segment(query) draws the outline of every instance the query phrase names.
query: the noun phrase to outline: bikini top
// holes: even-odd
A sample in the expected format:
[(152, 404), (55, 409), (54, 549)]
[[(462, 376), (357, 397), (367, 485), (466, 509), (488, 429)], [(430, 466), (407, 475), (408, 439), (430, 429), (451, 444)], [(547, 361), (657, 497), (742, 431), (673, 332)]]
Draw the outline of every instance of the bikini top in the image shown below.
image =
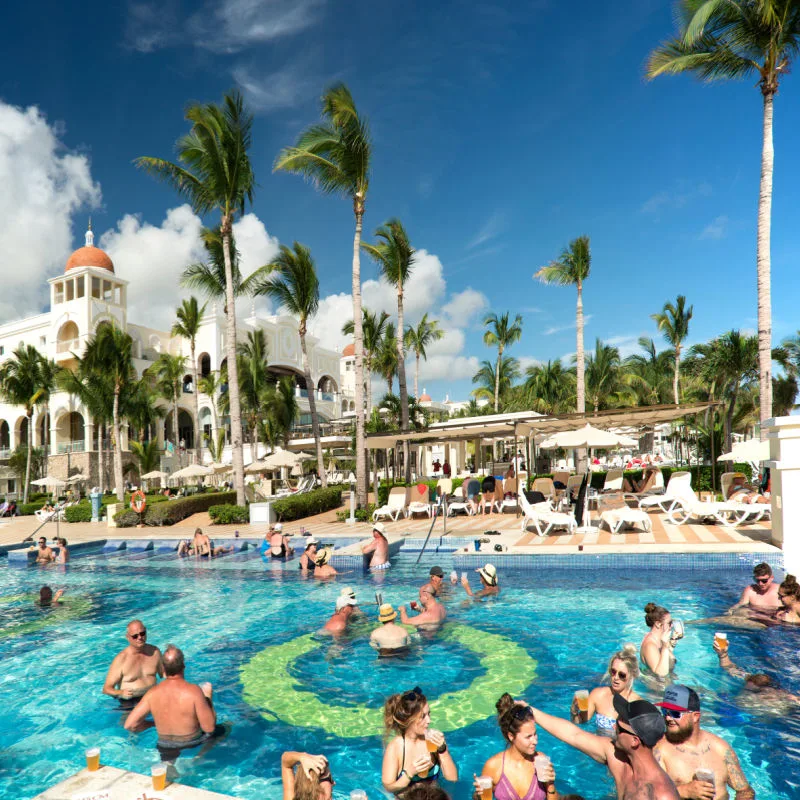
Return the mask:
[[(438, 762), (438, 753), (431, 753), (431, 758), (434, 763), (425, 777), (416, 774), (410, 777), (411, 784), (422, 782), (430, 782), (438, 780), (440, 772), (440, 766)], [(404, 769), (405, 755), (405, 749), (406, 743), (405, 736), (402, 737), (403, 747), (401, 759), (401, 770), (396, 777), (399, 779)]]
[(545, 790), (539, 782), (535, 773), (532, 778), (531, 783), (525, 795), (521, 798), (504, 772), (505, 750), (503, 754), (500, 779), (494, 788), (494, 796), (495, 800), (546, 800), (547, 795)]

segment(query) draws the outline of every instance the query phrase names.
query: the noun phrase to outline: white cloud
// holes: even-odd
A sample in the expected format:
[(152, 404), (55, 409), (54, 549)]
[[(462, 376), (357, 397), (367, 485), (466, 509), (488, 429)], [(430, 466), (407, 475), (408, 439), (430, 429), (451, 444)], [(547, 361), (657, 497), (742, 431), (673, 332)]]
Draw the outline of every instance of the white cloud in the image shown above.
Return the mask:
[(712, 188), (710, 184), (704, 181), (696, 184), (690, 184), (686, 181), (679, 181), (673, 189), (660, 191), (646, 200), (640, 208), (641, 213), (649, 214), (657, 216), (662, 210), (682, 208), (693, 201), (712, 194)]
[[(543, 333), (543, 335), (551, 335), (567, 331), (576, 328), (576, 322), (574, 321), (564, 325), (548, 327)], [(584, 315), (584, 327), (588, 324), (593, 315), (589, 314), (590, 315)]]
[(463, 291), (452, 296), (449, 302), (442, 307), (442, 311), (455, 325), (468, 325), (478, 313), (488, 307), (489, 301), (484, 294), (471, 288), (467, 288)]
[(61, 272), (72, 249), (72, 218), (79, 210), (99, 206), (101, 199), (100, 185), (92, 180), (88, 157), (67, 151), (59, 139), (64, 126), (50, 125), (36, 106), (23, 109), (0, 101), (0, 238), (6, 258), (2, 297), (0, 301), (0, 320), (8, 321), (41, 311), (48, 301), (49, 291), (46, 279)]
[(719, 240), (724, 238), (727, 232), (727, 228), (729, 220), (726, 215), (721, 215), (717, 217), (703, 229), (699, 236), (700, 239), (704, 239)]
[(603, 340), (604, 344), (616, 347), (619, 351), (621, 359), (624, 359), (631, 355), (643, 353), (639, 345), (638, 341), (641, 334), (629, 334), (613, 336), (607, 339)]
[(338, 293), (321, 298), (318, 313), (309, 324), (309, 328), (313, 335), (330, 348), (342, 350), (351, 341), (351, 337), (342, 334), (342, 326), (349, 320), (353, 318), (353, 306), (352, 295), (348, 293)]
[(280, 109), (291, 108), (317, 96), (323, 81), (318, 77), (303, 73), (298, 66), (290, 66), (267, 75), (256, 75), (250, 67), (239, 65), (232, 70), (232, 76), (246, 96), (250, 106), (255, 111), (265, 113)]
[[(480, 367), (479, 360), (473, 356), (429, 356), (427, 361), (420, 361), (420, 382), (434, 380), (440, 380), (448, 382), (472, 378)], [(413, 365), (407, 374), (413, 387)]]
[(525, 375), (524, 374), (528, 367), (534, 367), (543, 366), (545, 362), (539, 359), (533, 357), (527, 356), (520, 356), (518, 358), (521, 374)]

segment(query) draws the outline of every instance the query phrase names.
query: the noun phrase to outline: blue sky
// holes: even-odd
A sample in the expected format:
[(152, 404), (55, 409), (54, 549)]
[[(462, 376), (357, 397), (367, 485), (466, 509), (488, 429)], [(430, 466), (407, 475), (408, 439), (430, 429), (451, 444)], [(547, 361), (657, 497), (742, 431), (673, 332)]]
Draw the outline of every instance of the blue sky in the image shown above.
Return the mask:
[[(481, 315), (489, 310), (523, 314), (524, 339), (510, 351), (526, 364), (574, 353), (574, 290), (537, 284), (531, 275), (580, 233), (591, 236), (593, 264), (585, 295), (587, 349), (597, 336), (633, 353), (638, 335), (657, 335), (649, 316), (681, 292), (695, 306), (690, 339), (699, 342), (732, 327), (756, 328), (755, 233), (761, 142), (761, 97), (753, 81), (705, 86), (686, 76), (647, 82), (642, 77), (647, 52), (672, 31), (671, 5), (653, 0), (563, 3), (341, 2), (334, 0), (219, 0), (208, 2), (150, 2), (13, 4), (4, 14), (7, 32), (0, 61), (0, 235), (7, 253), (21, 252), (11, 294), (0, 300), (2, 321), (41, 307), (43, 279), (58, 273), (71, 249), (81, 243), (87, 215), (122, 276), (132, 281), (132, 319), (167, 325), (177, 301), (179, 267), (197, 257), (197, 221), (172, 192), (131, 166), (136, 155), (172, 156), (175, 139), (188, 129), (181, 113), (189, 100), (216, 101), (233, 85), (241, 88), (257, 114), (252, 155), (259, 188), (241, 237), (248, 270), (275, 251), (276, 241), (308, 244), (318, 263), (325, 299), (315, 331), (328, 342), (342, 344), (338, 331), (348, 306), (353, 220), (348, 202), (320, 195), (296, 176), (271, 174), (275, 154), (317, 117), (320, 91), (333, 80), (345, 80), (372, 127), (375, 158), (364, 229), (370, 233), (391, 215), (401, 218), (422, 255), (409, 300), (412, 319), (427, 310), (450, 331), (424, 370), (422, 382), (435, 398), (467, 396), (477, 361), (493, 355), (482, 343)], [(795, 131), (800, 129), (799, 82), (789, 74), (775, 103), (776, 172), (773, 211), (773, 313), (775, 342), (795, 331), (797, 171)], [(364, 294), (375, 306), (392, 303), (387, 286), (371, 283)], [(375, 266), (363, 260), (363, 277), (375, 280)]]

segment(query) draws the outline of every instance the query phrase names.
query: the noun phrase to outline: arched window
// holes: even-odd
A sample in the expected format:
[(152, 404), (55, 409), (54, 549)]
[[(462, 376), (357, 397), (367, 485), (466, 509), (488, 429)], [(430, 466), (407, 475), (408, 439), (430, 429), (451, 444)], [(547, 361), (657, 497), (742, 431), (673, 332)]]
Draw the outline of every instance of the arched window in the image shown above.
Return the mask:
[(188, 374), (184, 376), (182, 383), (182, 387), (183, 393), (187, 393), (190, 394), (194, 392), (194, 388), (192, 378), (192, 376)]
[(73, 321), (67, 321), (60, 328), (57, 335), (57, 353), (66, 353), (77, 350), (79, 346), (79, 330), (77, 324)]
[(211, 372), (211, 359), (209, 353), (203, 353), (199, 356), (198, 363), (198, 371), (200, 377), (207, 377)]

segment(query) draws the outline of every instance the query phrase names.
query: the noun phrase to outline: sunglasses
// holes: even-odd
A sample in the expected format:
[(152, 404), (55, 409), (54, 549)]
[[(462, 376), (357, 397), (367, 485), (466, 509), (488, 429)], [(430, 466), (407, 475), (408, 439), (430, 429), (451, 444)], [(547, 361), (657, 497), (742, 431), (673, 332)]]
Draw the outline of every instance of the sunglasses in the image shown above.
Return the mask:
[(41, 545), (45, 545), (46, 544), (46, 540), (44, 539), (40, 539), (38, 543)]
[(661, 712), (665, 719), (673, 719), (677, 720), (681, 718), (686, 712), (662, 707)]
[(517, 704), (509, 711), (511, 718), (520, 721), (527, 719), (531, 719), (535, 716), (532, 707), (528, 705), (521, 705)]
[(764, 584), (768, 583), (770, 579), (770, 577), (765, 577), (761, 578), (757, 578), (755, 579), (757, 583)]
[(401, 698), (403, 702), (413, 702), (424, 698), (421, 688), (418, 686), (410, 691), (403, 694)]
[(616, 732), (618, 735), (624, 733), (635, 737), (637, 735), (634, 731), (626, 729), (627, 728), (622, 728), (617, 720), (616, 727)]
[(612, 668), (608, 671), (611, 677), (617, 677), (621, 680), (627, 680), (628, 676), (626, 672)]
[(146, 635), (146, 630), (142, 630), (141, 632), (131, 633), (130, 636), (133, 639), (145, 639), (147, 634)]

